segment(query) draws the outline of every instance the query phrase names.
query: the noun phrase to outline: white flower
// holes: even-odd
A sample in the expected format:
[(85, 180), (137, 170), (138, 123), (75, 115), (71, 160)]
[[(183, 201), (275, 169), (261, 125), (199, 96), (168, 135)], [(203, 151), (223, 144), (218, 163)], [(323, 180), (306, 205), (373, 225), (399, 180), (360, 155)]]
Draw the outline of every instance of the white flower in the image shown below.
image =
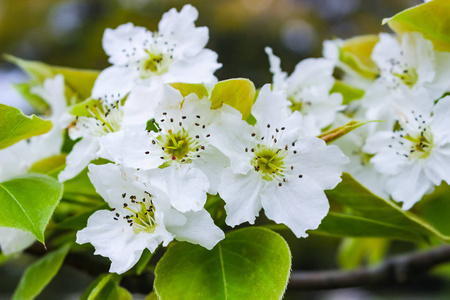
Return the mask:
[(392, 34), (380, 33), (380, 40), (374, 48), (372, 54), (372, 59), (378, 66), (380, 70), (380, 76), (375, 83), (381, 85), (383, 89), (394, 90), (400, 87), (405, 87), (414, 91), (421, 87), (426, 89), (433, 100), (437, 99), (450, 89), (450, 83), (448, 79), (450, 75), (450, 53), (437, 51), (433, 50), (433, 45), (431, 41), (425, 39), (421, 33), (415, 32), (402, 34), (400, 43)]
[(123, 107), (119, 101), (108, 104), (101, 100), (101, 104), (86, 108), (90, 116), (86, 117), (76, 117), (74, 124), (70, 126), (68, 130), (70, 138), (74, 140), (81, 138), (74, 146), (72, 150), (66, 158), (66, 167), (58, 176), (59, 181), (63, 182), (74, 177), (78, 174), (88, 165), (90, 161), (98, 158), (100, 149), (101, 140), (110, 134), (118, 132), (130, 127), (134, 129), (143, 127), (144, 125), (129, 124), (124, 116)]
[(190, 5), (185, 5), (179, 13), (173, 9), (164, 14), (159, 24), (159, 31), (153, 33), (142, 27), (136, 27), (130, 23), (124, 24), (113, 30), (106, 29), (103, 39), (103, 47), (106, 53), (110, 56), (109, 61), (113, 65), (101, 72), (93, 88), (92, 97), (96, 99), (101, 98), (108, 102), (113, 102), (124, 97), (134, 86), (139, 85), (148, 86), (155, 82), (181, 82), (202, 83), (215, 82), (216, 79), (213, 74), (222, 65), (217, 62), (217, 55), (214, 51), (204, 48), (208, 41), (209, 35), (207, 27), (195, 27), (194, 22), (198, 16), (198, 11)]
[(282, 93), (270, 92), (270, 85), (265, 85), (261, 90), (252, 110), (257, 122), (255, 126), (251, 126), (241, 120), (241, 113), (223, 113), (221, 126), (211, 125), (211, 143), (230, 158), (231, 166), (223, 172), (218, 194), (226, 201), (227, 224), (233, 226), (246, 222), (253, 223), (262, 206), (267, 217), (278, 223), (284, 223), (299, 237), (307, 237), (306, 230), (317, 228), (323, 217), (327, 214), (329, 205), (323, 189), (333, 189), (340, 181), (340, 176), (348, 158), (344, 156), (337, 146), (327, 146), (324, 141), (315, 137), (301, 137), (301, 114), (296, 111), (290, 116), (285, 109), (287, 101)]
[(96, 212), (89, 218), (87, 227), (77, 233), (77, 244), (90, 243), (97, 249), (94, 253), (110, 258), (111, 262), (110, 272), (123, 273), (133, 267), (139, 259), (144, 249), (154, 252), (161, 242), (165, 247), (174, 239), (198, 244), (208, 249), (212, 249), (217, 242), (224, 238), (223, 232), (215, 226), (209, 214), (204, 210), (182, 214), (170, 207), (169, 196), (157, 188), (148, 184), (144, 185), (132, 171), (112, 164), (98, 166), (94, 165), (89, 166), (89, 176), (97, 191), (111, 207), (111, 211), (105, 210), (100, 210)]
[(410, 101), (409, 96), (422, 98), (422, 102), (427, 100), (427, 103), (420, 103), (420, 105), (432, 106), (437, 99), (450, 89), (450, 53), (437, 51), (434, 50), (431, 41), (425, 39), (422, 34), (415, 32), (402, 34), (400, 41), (392, 35), (381, 33), (379, 42), (375, 46), (372, 53), (372, 59), (378, 66), (380, 70), (380, 76), (366, 91), (361, 103), (366, 110), (366, 118), (370, 120), (382, 120), (387, 122), (379, 125), (384, 128), (391, 128), (396, 119), (398, 107), (408, 106), (413, 109), (408, 103), (411, 102), (417, 105), (419, 101)]
[(228, 159), (219, 151), (209, 145), (210, 134), (208, 128), (221, 112), (211, 109), (211, 101), (207, 99), (199, 99), (195, 93), (183, 98), (180, 92), (166, 85), (160, 99), (153, 99), (161, 105), (155, 111), (154, 125), (158, 128), (158, 132), (150, 131), (125, 131), (107, 136), (102, 142), (101, 156), (130, 168), (145, 170), (154, 170), (155, 175), (149, 179), (152, 184), (164, 190), (171, 197), (172, 205), (181, 212), (201, 210), (206, 201), (206, 193), (215, 194), (220, 180), (221, 173), (228, 164)]
[(336, 113), (344, 108), (342, 105), (342, 95), (338, 93), (329, 93), (334, 84), (335, 80), (332, 75), (334, 69), (334, 65), (333, 61), (323, 58), (313, 59), (314, 58), (306, 59), (297, 64), (293, 73), (288, 78), (286, 73), (281, 71), (280, 64), (280, 59), (274, 55), (271, 48), (267, 47), (265, 52), (268, 54), (271, 67), (270, 71), (274, 74), (273, 83), (273, 89), (276, 91), (282, 91), (287, 95), (287, 99), (290, 101), (289, 106), (292, 111), (300, 111), (304, 118), (304, 123), (310, 128), (309, 131), (314, 131), (313, 135), (320, 133), (320, 129), (329, 125), (334, 121)]
[[(406, 109), (398, 110), (398, 130), (377, 132), (367, 140), (364, 151), (375, 154), (371, 161), (379, 172), (389, 175), (386, 185), (386, 189), (396, 201), (403, 202), (403, 209), (407, 210), (420, 200), (425, 193), (431, 190), (443, 180), (450, 184), (450, 125), (449, 121), (450, 107), (450, 96), (439, 100), (431, 115), (431, 109), (411, 110)], [(426, 104), (431, 99), (419, 99)]]

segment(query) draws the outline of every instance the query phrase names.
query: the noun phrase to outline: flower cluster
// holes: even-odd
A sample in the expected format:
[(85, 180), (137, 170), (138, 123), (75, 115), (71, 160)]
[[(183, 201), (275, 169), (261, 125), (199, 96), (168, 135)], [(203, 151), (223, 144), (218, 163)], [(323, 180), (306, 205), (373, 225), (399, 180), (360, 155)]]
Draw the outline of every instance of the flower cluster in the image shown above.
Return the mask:
[[(417, 31), (397, 36), (385, 34), (348, 41), (325, 41), (324, 57), (302, 60), (290, 75), (281, 70), (281, 61), (270, 48), (266, 48), (274, 83), (264, 85), (258, 92), (249, 80), (235, 79), (218, 82), (214, 73), (221, 65), (215, 52), (205, 48), (209, 38), (208, 28), (194, 26), (199, 13), (190, 4), (178, 11), (172, 9), (163, 15), (156, 33), (130, 23), (105, 31), (102, 45), (112, 65), (98, 74), (89, 97), (70, 106), (63, 75), (56, 75), (30, 91), (47, 102), (53, 127), (49, 133), (26, 140), (0, 152), (0, 182), (28, 172), (33, 164), (50, 156), (58, 155), (70, 145), (64, 168), (58, 175), (59, 182), (68, 182), (79, 174), (85, 174), (110, 208), (95, 211), (90, 217), (85, 228), (77, 232), (78, 244), (91, 243), (95, 248), (95, 253), (111, 259), (111, 272), (124, 273), (137, 263), (145, 249), (154, 252), (160, 245), (167, 246), (172, 240), (185, 241), (211, 249), (224, 237), (225, 224), (207, 210), (210, 199), (221, 199), (225, 223), (232, 227), (245, 223), (254, 224), (262, 209), (268, 219), (287, 226), (297, 237), (306, 237), (308, 230), (316, 229), (330, 209), (325, 191), (335, 188), (345, 170), (378, 196), (404, 203), (402, 209), (409, 209), (427, 193), (443, 181), (450, 183), (450, 95), (450, 53), (435, 50), (433, 44)], [(0, 243), (4, 253), (19, 252), (35, 240), (29, 233), (9, 228), (0, 228)], [(353, 120), (372, 122), (330, 144), (328, 140), (319, 138)], [(349, 44), (367, 43), (371, 45), (368, 56), (362, 59), (349, 52)]]
[[(221, 65), (217, 63), (217, 54), (204, 48), (208, 38), (208, 30), (193, 25), (198, 13), (192, 6), (187, 5), (179, 12), (173, 9), (163, 15), (158, 32), (153, 33), (131, 24), (120, 25), (117, 29), (104, 31), (103, 46), (113, 65), (100, 73), (92, 90), (91, 104), (87, 104), (84, 115), (74, 116), (68, 133), (73, 140), (81, 138), (67, 157), (67, 167), (58, 175), (61, 181), (69, 180), (85, 168), (94, 158), (108, 159), (109, 163), (100, 165), (89, 164), (89, 178), (97, 191), (109, 205), (110, 209), (96, 211), (89, 219), (87, 227), (77, 233), (77, 243), (91, 243), (96, 249), (95, 253), (112, 259), (111, 272), (123, 273), (136, 264), (145, 248), (153, 252), (161, 244), (165, 246), (174, 239), (197, 244), (209, 249), (226, 236), (205, 208), (208, 196), (218, 194), (225, 202), (226, 224), (233, 227), (246, 222), (253, 224), (262, 207), (268, 219), (285, 224), (299, 237), (307, 237), (306, 230), (317, 228), (328, 212), (329, 206), (324, 190), (331, 189), (337, 185), (348, 158), (335, 146), (329, 146), (315, 135), (319, 132), (310, 127), (319, 123), (321, 127), (332, 123), (329, 114), (316, 114), (328, 99), (323, 99), (333, 84), (332, 74), (333, 64), (328, 60), (318, 72), (327, 78), (326, 82), (319, 78), (321, 86), (305, 92), (299, 87), (292, 87), (292, 93), (286, 94), (284, 90), (285, 84), (263, 86), (250, 112), (256, 121), (252, 126), (245, 121), (243, 112), (237, 107), (227, 104), (227, 98), (219, 99), (221, 103), (213, 103), (214, 85), (217, 81), (213, 74)], [(328, 106), (336, 110), (342, 109), (340, 94), (332, 94)], [(204, 86), (204, 92), (185, 91), (196, 84)], [(300, 112), (292, 112), (288, 107), (301, 107), (303, 103), (304, 121)], [(183, 82), (184, 89), (177, 88), (172, 82)], [(224, 88), (233, 93), (232, 80)], [(241, 99), (252, 104), (254, 99)], [(308, 94), (312, 97), (302, 102)]]
[(450, 53), (435, 50), (432, 42), (426, 39), (421, 33), (413, 32), (396, 36), (382, 33), (375, 40), (370, 56), (374, 71), (373, 76), (355, 72), (343, 58), (344, 41), (327, 42), (325, 54), (328, 58), (336, 61), (336, 65), (344, 72), (343, 81), (360, 89), (365, 94), (361, 99), (350, 103), (339, 118), (341, 123), (349, 117), (363, 121), (372, 120), (379, 120), (384, 122), (368, 124), (364, 129), (342, 138), (337, 143), (351, 159), (346, 171), (350, 173), (358, 180), (380, 196), (387, 198), (391, 197), (396, 201), (403, 203), (403, 209), (408, 210), (427, 193), (433, 191), (443, 180), (450, 184), (450, 145), (449, 135), (450, 97), (446, 96), (450, 89)]

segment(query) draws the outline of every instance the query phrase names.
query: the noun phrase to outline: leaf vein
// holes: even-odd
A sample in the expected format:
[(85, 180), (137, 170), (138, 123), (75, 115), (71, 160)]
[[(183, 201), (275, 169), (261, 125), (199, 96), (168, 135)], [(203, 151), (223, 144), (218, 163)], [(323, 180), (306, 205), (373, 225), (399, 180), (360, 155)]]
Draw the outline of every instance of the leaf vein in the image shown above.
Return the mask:
[(36, 232), (39, 232), (35, 226), (35, 225), (27, 213), (18, 200), (14, 196), (4, 185), (0, 184), (0, 187), (4, 189), (11, 197), (16, 202), (19, 207), (23, 212)]

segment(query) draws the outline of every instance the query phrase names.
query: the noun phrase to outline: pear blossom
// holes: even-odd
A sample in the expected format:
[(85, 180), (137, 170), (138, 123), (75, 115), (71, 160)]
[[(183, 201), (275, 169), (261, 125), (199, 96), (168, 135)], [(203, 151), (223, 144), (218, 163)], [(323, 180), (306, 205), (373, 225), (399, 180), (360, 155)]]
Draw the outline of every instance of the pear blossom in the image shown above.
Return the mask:
[(88, 116), (71, 116), (75, 120), (72, 125), (68, 128), (69, 137), (73, 140), (82, 139), (74, 145), (72, 150), (66, 158), (66, 167), (58, 176), (59, 181), (63, 182), (77, 175), (93, 160), (99, 158), (100, 145), (102, 139), (111, 134), (125, 129), (131, 126), (134, 130), (140, 126), (135, 124), (130, 124), (124, 116), (125, 115), (123, 107), (120, 101), (110, 103), (100, 100), (98, 105), (94, 105), (86, 108)]
[(372, 53), (372, 59), (378, 66), (380, 70), (380, 77), (376, 80), (375, 84), (381, 85), (384, 89), (395, 90), (400, 87), (405, 87), (414, 91), (421, 87), (426, 89), (433, 100), (437, 99), (450, 89), (450, 84), (448, 80), (450, 73), (450, 53), (438, 51), (434, 50), (432, 42), (424, 38), (422, 34), (417, 32), (401, 34), (400, 40), (390, 34), (380, 33), (380, 40), (375, 46)]
[[(420, 109), (408, 109), (406, 105), (402, 110), (397, 110), (398, 120), (398, 130), (377, 132), (370, 137), (363, 149), (368, 153), (375, 154), (371, 161), (379, 172), (388, 175), (386, 189), (396, 201), (403, 202), (403, 209), (410, 209), (426, 193), (433, 190), (434, 186), (439, 185), (443, 180), (450, 184), (450, 126), (448, 116), (450, 112), (450, 96), (443, 98), (432, 108), (424, 106)], [(421, 99), (423, 103), (428, 103), (431, 99)]]
[(228, 160), (220, 151), (209, 145), (210, 134), (209, 129), (210, 124), (216, 119), (221, 111), (211, 109), (211, 101), (207, 99), (199, 99), (196, 94), (191, 94), (183, 98), (179, 91), (169, 86), (164, 86), (164, 92), (161, 99), (154, 99), (155, 103), (160, 103), (154, 114), (153, 125), (158, 128), (156, 132), (140, 130), (118, 132), (107, 136), (102, 141), (101, 156), (129, 168), (144, 170), (154, 170), (153, 176), (148, 180), (154, 185), (165, 191), (170, 197), (173, 206), (181, 212), (201, 210), (206, 201), (206, 193), (216, 194), (222, 172), (228, 164)]
[(95, 83), (92, 93), (92, 99), (103, 99), (107, 102), (111, 103), (124, 97), (133, 87), (138, 85), (149, 86), (155, 83), (178, 82), (203, 83), (211, 83), (217, 80), (213, 73), (222, 66), (217, 61), (217, 54), (212, 50), (204, 49), (209, 39), (208, 27), (195, 27), (194, 21), (198, 18), (198, 12), (192, 5), (185, 5), (179, 13), (173, 8), (163, 15), (158, 27), (158, 32), (151, 32), (142, 27), (135, 26), (131, 23), (121, 25), (115, 29), (106, 29), (103, 38), (103, 48), (109, 56), (109, 61), (112, 65), (101, 72)]
[(270, 71), (274, 74), (273, 79), (273, 89), (276, 91), (282, 91), (287, 95), (287, 99), (290, 101), (289, 106), (292, 111), (300, 111), (304, 117), (303, 123), (313, 131), (313, 135), (320, 133), (320, 129), (329, 125), (334, 121), (336, 113), (344, 108), (342, 105), (342, 95), (339, 93), (329, 93), (335, 82), (333, 75), (334, 65), (333, 61), (323, 58), (312, 58), (306, 59), (297, 64), (293, 73), (288, 77), (286, 73), (281, 70), (280, 63), (280, 59), (274, 55), (272, 49), (267, 46), (266, 53), (268, 54), (271, 67)]
[(77, 233), (77, 244), (91, 243), (95, 248), (95, 254), (110, 258), (111, 262), (110, 272), (121, 274), (125, 272), (135, 265), (146, 248), (153, 253), (159, 245), (167, 246), (174, 238), (178, 240), (198, 244), (208, 249), (212, 249), (217, 242), (224, 238), (224, 233), (215, 225), (208, 212), (204, 210), (193, 212), (181, 213), (171, 207), (167, 194), (151, 184), (141, 182), (139, 177), (131, 170), (112, 164), (105, 165), (89, 165), (89, 176), (96, 190), (110, 206), (111, 210), (98, 210), (89, 219), (86, 227)]
[(281, 92), (272, 92), (269, 85), (264, 85), (251, 111), (258, 122), (253, 127), (241, 120), (241, 115), (238, 111), (222, 113), (222, 126), (211, 125), (211, 143), (230, 158), (231, 166), (223, 172), (218, 191), (226, 203), (225, 207), (227, 214), (226, 223), (233, 227), (244, 222), (253, 223), (261, 208), (263, 208), (267, 217), (278, 223), (285, 223), (297, 237), (307, 237), (306, 230), (317, 228), (323, 218), (328, 213), (329, 205), (324, 190), (333, 188), (341, 181), (340, 176), (348, 159), (336, 146), (327, 146), (323, 140), (309, 136), (305, 137), (302, 132), (301, 115), (297, 110), (290, 115), (285, 109), (288, 102)]

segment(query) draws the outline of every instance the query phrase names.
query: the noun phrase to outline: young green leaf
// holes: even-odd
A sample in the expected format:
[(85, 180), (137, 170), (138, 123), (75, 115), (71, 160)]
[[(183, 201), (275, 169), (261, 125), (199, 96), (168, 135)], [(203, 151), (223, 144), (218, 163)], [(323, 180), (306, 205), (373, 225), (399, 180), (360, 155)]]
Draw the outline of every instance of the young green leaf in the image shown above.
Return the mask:
[(13, 296), (13, 300), (30, 300), (38, 296), (58, 272), (70, 248), (70, 244), (67, 244), (59, 249), (49, 253), (37, 261), (30, 265), (23, 275)]
[(200, 246), (187, 243), (178, 243), (170, 247), (158, 264), (155, 271), (156, 277), (154, 285), (157, 294), (161, 300), (172, 299), (226, 299), (230, 300), (239, 299), (281, 299), (284, 293), (290, 273), (291, 261), (291, 255), (288, 245), (281, 236), (267, 229), (252, 227), (234, 231), (227, 234), (225, 239), (218, 243), (211, 251)]
[(345, 40), (339, 50), (339, 58), (342, 62), (355, 71), (361, 75), (369, 79), (375, 79), (379, 72), (378, 68), (371, 58), (371, 55), (373, 48), (379, 40), (378, 35), (364, 35)]
[(336, 81), (334, 85), (330, 91), (330, 94), (334, 93), (338, 93), (342, 94), (343, 98), (343, 103), (341, 104), (346, 105), (355, 100), (361, 99), (364, 95), (364, 90), (359, 89), (355, 87), (353, 87), (341, 81), (337, 80)]
[(51, 121), (41, 119), (34, 115), (30, 117), (26, 116), (17, 108), (1, 104), (0, 105), (0, 150), (13, 145), (21, 140), (30, 138), (34, 136), (41, 135), (48, 132), (52, 127)]
[(56, 180), (46, 175), (40, 174), (26, 174), (0, 183), (0, 226), (15, 228), (30, 232), (40, 241), (44, 244), (44, 231), (53, 213), (63, 194), (63, 185)]
[(347, 134), (361, 126), (368, 123), (373, 122), (373, 121), (362, 122), (356, 121), (350, 121), (350, 122), (344, 125), (327, 131), (322, 133), (319, 135), (317, 137), (323, 140), (328, 144), (334, 141)]
[(48, 65), (37, 61), (31, 61), (18, 58), (11, 55), (4, 55), (6, 60), (17, 65), (23, 70), (32, 78), (32, 83), (41, 84), (48, 78), (53, 78), (56, 74), (61, 74), (64, 76), (66, 88), (66, 93), (67, 99), (71, 99), (73, 95), (77, 95), (79, 99), (85, 99), (90, 97), (92, 89), (99, 72), (94, 70), (86, 70), (55, 66)]
[(119, 284), (121, 277), (116, 274), (104, 274), (97, 278), (88, 288), (82, 296), (80, 300), (101, 300), (105, 299), (112, 300), (131, 300), (132, 298), (131, 294), (123, 288), (119, 286)]
[(221, 107), (223, 103), (227, 104), (233, 107), (241, 112), (244, 120), (245, 120), (249, 117), (255, 98), (256, 91), (254, 83), (247, 79), (239, 78), (237, 79), (231, 79), (218, 82), (214, 87), (211, 93), (210, 97), (212, 104), (211, 108), (215, 109)]
[(157, 295), (153, 290), (145, 299), (146, 300), (159, 300), (158, 296)]
[(40, 114), (46, 114), (50, 108), (48, 103), (43, 99), (39, 96), (31, 92), (32, 83), (30, 82), (22, 82), (24, 83), (13, 84), (13, 86), (18, 93)]
[(436, 49), (437, 50), (446, 51), (450, 51), (450, 20), (448, 16), (450, 15), (450, 2), (447, 0), (433, 0), (405, 10), (390, 18), (387, 18), (383, 20), (382, 24), (388, 24), (396, 33), (401, 34), (405, 32), (418, 32), (423, 33), (424, 37), (432, 41)]
[(202, 84), (184, 83), (179, 82), (175, 83), (170, 83), (169, 85), (176, 89), (180, 91), (181, 95), (184, 97), (188, 96), (190, 94), (194, 93), (199, 97), (197, 98), (202, 99), (204, 97), (208, 97), (208, 91), (204, 85)]
[(29, 172), (30, 173), (36, 173), (45, 174), (54, 178), (57, 178), (59, 172), (63, 170), (65, 166), (66, 155), (64, 154), (59, 154), (61, 155), (56, 155), (46, 158), (35, 163), (30, 167)]

